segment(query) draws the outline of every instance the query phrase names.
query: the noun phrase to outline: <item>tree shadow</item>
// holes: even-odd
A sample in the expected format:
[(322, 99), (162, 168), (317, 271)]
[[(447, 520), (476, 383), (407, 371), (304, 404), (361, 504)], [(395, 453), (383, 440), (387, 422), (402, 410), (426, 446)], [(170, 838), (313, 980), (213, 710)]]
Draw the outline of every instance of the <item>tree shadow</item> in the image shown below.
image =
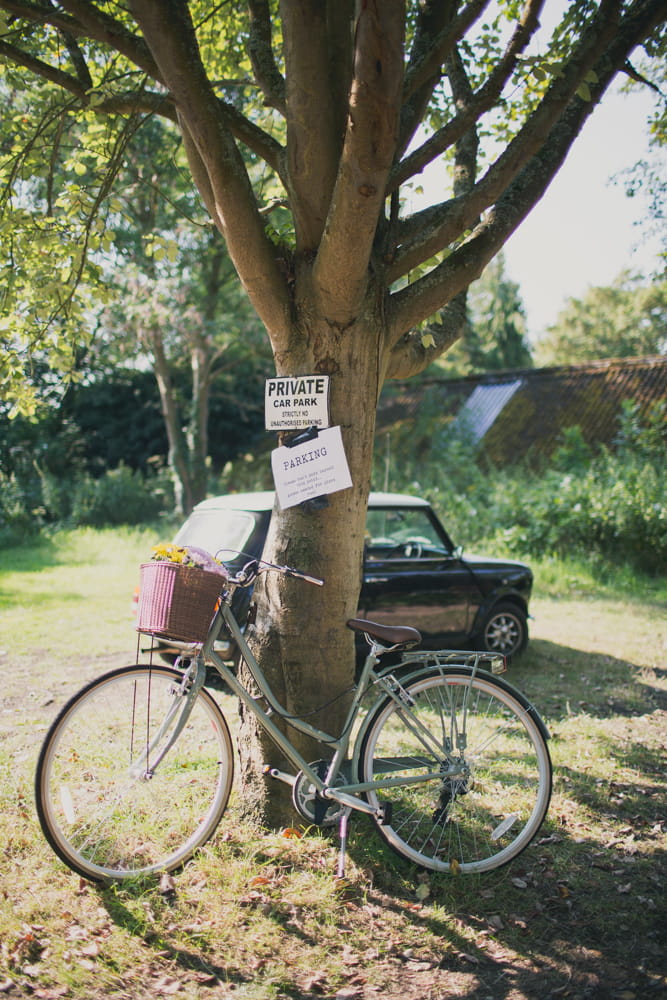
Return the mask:
[(661, 667), (651, 668), (612, 656), (606, 653), (583, 651), (547, 640), (535, 639), (524, 656), (507, 671), (506, 678), (531, 698), (546, 721), (560, 720), (579, 714), (594, 715), (602, 720), (615, 716), (631, 716), (642, 715), (649, 711), (667, 708), (667, 692), (656, 684), (667, 675), (667, 670)]
[[(385, 981), (380, 996), (411, 999), (465, 997), (471, 1000), (531, 1000), (542, 997), (600, 1000), (629, 995), (638, 1000), (657, 997), (667, 974), (662, 933), (667, 924), (664, 897), (667, 856), (661, 841), (664, 762), (661, 749), (635, 738), (630, 724), (664, 706), (663, 669), (650, 669), (602, 654), (592, 654), (538, 639), (531, 654), (508, 672), (509, 681), (529, 694), (554, 731), (553, 745), (559, 743), (558, 726), (581, 715), (583, 722), (618, 719), (618, 727), (596, 728), (593, 747), (618, 766), (619, 777), (602, 781), (577, 758), (570, 759), (565, 739), (554, 756), (556, 793), (543, 828), (527, 851), (504, 869), (475, 876), (422, 875), (380, 842), (368, 817), (356, 816), (351, 825), (349, 848), (352, 894), (341, 914), (341, 948), (362, 923), (368, 944), (378, 943), (374, 982)], [(116, 925), (143, 938), (151, 954), (162, 955), (183, 973), (209, 977), (234, 988), (262, 978), (240, 956), (188, 941), (148, 934), (116, 891), (99, 889), (99, 899)], [(277, 952), (286, 934), (307, 951), (317, 949), (316, 907), (301, 926), (290, 919), (289, 907), (272, 901), (268, 918), (274, 922)], [(294, 999), (318, 994), (302, 991), (287, 969), (280, 989)], [(377, 988), (357, 993), (365, 999), (378, 995)], [(423, 944), (401, 947), (400, 936)], [(421, 902), (417, 890), (428, 886), (428, 898)], [(397, 939), (392, 952), (386, 949), (388, 935)], [(331, 835), (332, 860), (337, 850), (336, 837)]]

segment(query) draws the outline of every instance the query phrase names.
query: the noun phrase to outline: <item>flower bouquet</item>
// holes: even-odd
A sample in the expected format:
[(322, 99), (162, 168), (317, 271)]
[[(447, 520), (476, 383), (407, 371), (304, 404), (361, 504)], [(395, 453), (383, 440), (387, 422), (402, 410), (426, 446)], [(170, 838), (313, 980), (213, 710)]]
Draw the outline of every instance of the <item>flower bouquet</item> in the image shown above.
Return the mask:
[(137, 623), (137, 631), (163, 638), (188, 642), (204, 642), (225, 581), (228, 577), (224, 565), (203, 550), (195, 547), (182, 547), (168, 543), (161, 543), (153, 548), (152, 561), (140, 565), (141, 579)]

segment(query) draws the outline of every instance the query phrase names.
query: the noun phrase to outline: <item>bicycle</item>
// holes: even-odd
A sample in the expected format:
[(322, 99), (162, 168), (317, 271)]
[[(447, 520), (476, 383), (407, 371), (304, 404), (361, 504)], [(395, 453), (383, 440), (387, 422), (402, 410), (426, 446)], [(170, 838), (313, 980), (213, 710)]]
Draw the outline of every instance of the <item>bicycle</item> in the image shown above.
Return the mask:
[[(420, 632), (408, 626), (388, 626), (354, 618), (346, 625), (365, 636), (370, 648), (353, 691), (343, 731), (335, 736), (289, 714), (274, 696), (230, 608), (234, 589), (252, 585), (260, 571), (277, 571), (320, 586), (325, 581), (292, 568), (254, 560), (222, 579), (221, 593), (207, 636), (173, 667), (147, 662), (112, 670), (83, 687), (62, 709), (48, 731), (39, 755), (35, 781), (37, 813), (46, 839), (64, 863), (89, 881), (112, 882), (178, 869), (215, 833), (231, 795), (234, 767), (232, 739), (225, 716), (205, 684), (207, 664), (212, 665), (228, 687), (256, 717), (294, 769), (290, 774), (265, 765), (265, 776), (291, 784), (294, 807), (309, 826), (340, 826), (339, 877), (344, 875), (349, 815), (354, 811), (370, 815), (384, 841), (403, 858), (426, 870), (459, 873), (492, 871), (516, 858), (535, 837), (547, 812), (551, 793), (552, 771), (546, 725), (526, 697), (498, 675), (506, 668), (503, 658), (491, 653), (454, 651), (419, 652)], [(232, 634), (259, 692), (253, 696), (212, 648), (223, 626)], [(329, 758), (306, 762), (272, 719), (274, 715), (331, 749)], [(398, 664), (381, 665), (382, 656), (401, 653)], [(373, 693), (375, 702), (366, 711), (361, 704)]]

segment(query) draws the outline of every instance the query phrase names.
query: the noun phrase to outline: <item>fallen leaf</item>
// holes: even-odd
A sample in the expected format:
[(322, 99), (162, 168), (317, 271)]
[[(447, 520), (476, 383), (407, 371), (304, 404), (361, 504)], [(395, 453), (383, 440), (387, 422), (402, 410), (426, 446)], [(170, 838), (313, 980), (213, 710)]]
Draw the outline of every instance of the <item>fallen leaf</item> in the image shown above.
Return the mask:
[(153, 990), (159, 992), (159, 993), (174, 994), (180, 991), (182, 987), (181, 981), (172, 977), (164, 976), (153, 983)]
[(304, 982), (304, 988), (308, 993), (315, 991), (322, 992), (326, 989), (327, 979), (327, 974), (323, 971), (316, 971)]
[(97, 957), (100, 953), (100, 949), (99, 945), (95, 942), (91, 942), (80, 949), (80, 953), (85, 956), (89, 958)]
[(431, 892), (430, 887), (427, 883), (421, 883), (417, 888), (415, 895), (419, 901), (423, 901), (429, 897)]
[(254, 887), (262, 885), (269, 885), (271, 881), (268, 877), (259, 875), (252, 878), (250, 882), (250, 886)]
[(163, 896), (176, 896), (176, 884), (172, 875), (168, 872), (164, 872), (160, 878), (159, 891)]
[(406, 963), (406, 968), (413, 972), (423, 972), (428, 971), (434, 968), (434, 963), (429, 961), (421, 961), (413, 960)]

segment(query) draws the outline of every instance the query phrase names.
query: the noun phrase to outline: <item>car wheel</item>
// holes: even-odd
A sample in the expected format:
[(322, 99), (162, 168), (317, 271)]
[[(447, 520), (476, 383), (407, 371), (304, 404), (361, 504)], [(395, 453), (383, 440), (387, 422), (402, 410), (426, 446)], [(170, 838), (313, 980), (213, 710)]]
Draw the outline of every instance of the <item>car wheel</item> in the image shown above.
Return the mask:
[(500, 603), (493, 608), (477, 636), (483, 649), (490, 652), (499, 653), (509, 658), (517, 655), (522, 652), (528, 641), (527, 615), (516, 605), (512, 603)]

